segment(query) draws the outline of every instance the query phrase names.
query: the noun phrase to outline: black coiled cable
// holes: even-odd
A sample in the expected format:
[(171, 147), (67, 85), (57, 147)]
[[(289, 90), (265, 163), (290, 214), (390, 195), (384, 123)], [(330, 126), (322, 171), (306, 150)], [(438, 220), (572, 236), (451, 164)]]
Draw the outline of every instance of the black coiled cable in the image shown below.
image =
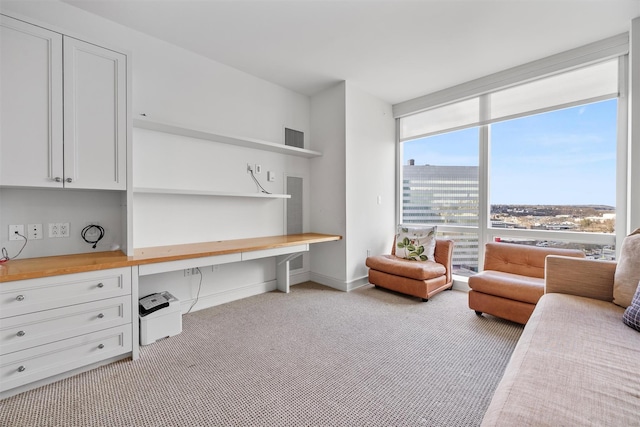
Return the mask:
[[(105, 232), (104, 228), (98, 225), (92, 224), (83, 228), (81, 235), (84, 241), (88, 243), (93, 245), (92, 248), (95, 249), (99, 241), (104, 237), (105, 233)], [(96, 240), (89, 240), (86, 236), (87, 233), (93, 228), (97, 229), (99, 232), (99, 234)]]

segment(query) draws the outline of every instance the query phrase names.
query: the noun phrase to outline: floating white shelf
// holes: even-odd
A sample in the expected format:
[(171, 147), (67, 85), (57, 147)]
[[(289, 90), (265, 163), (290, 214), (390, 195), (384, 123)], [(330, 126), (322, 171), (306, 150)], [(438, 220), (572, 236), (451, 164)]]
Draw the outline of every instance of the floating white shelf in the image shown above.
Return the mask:
[(151, 188), (137, 187), (133, 189), (133, 193), (144, 194), (161, 194), (184, 195), (212, 196), (223, 197), (235, 197), (258, 198), (287, 199), (292, 197), (288, 194), (277, 194), (255, 193), (242, 193), (232, 192), (216, 191), (202, 190), (180, 189), (156, 188)]
[(220, 134), (208, 130), (191, 128), (175, 124), (154, 121), (144, 118), (135, 118), (133, 121), (133, 126), (138, 128), (201, 139), (216, 142), (268, 151), (284, 154), (310, 158), (322, 156), (321, 152), (305, 149), (269, 142), (253, 139)]

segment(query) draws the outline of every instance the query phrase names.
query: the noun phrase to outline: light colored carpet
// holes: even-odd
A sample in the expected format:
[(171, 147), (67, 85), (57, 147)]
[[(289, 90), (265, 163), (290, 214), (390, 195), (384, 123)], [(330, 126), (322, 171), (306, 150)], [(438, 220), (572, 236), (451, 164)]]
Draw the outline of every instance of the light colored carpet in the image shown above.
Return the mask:
[(428, 302), (368, 286), (346, 293), (308, 282), (293, 287), (290, 294), (272, 292), (185, 315), (181, 334), (142, 348), (140, 360), (122, 361), (0, 401), (0, 425), (9, 426), (474, 426), (479, 424), (522, 330), (521, 326), (492, 317), (478, 317), (467, 306), (467, 294), (450, 290), (437, 295)]

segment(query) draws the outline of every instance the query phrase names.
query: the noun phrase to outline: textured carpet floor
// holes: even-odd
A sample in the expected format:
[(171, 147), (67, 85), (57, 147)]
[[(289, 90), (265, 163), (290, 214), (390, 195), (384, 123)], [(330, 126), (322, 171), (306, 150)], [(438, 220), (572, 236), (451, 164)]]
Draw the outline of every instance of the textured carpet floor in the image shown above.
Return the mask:
[(455, 291), (441, 293), (427, 302), (368, 286), (346, 293), (311, 283), (294, 286), (290, 294), (268, 293), (185, 315), (181, 334), (142, 348), (140, 360), (125, 360), (0, 401), (0, 425), (9, 426), (474, 426), (479, 424), (522, 330), (521, 326), (492, 317), (478, 317), (467, 306), (467, 293)]

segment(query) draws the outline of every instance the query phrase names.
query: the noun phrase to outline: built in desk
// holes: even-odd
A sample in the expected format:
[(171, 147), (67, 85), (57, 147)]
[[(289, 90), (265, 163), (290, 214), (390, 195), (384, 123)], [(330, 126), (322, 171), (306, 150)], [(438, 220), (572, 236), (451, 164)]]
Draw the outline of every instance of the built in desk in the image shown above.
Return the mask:
[(128, 256), (120, 251), (102, 252), (12, 260), (0, 265), (0, 282), (8, 282), (123, 267), (138, 266), (138, 276), (154, 274), (185, 269), (243, 261), (275, 256), (277, 264), (277, 288), (284, 292), (289, 292), (289, 261), (307, 251), (310, 244), (341, 240), (342, 236), (316, 233), (305, 233), (301, 234), (272, 236), (197, 243), (142, 248), (134, 249), (133, 256)]
[(138, 275), (142, 276), (184, 269), (237, 262), (269, 257), (276, 257), (277, 267), (276, 271), (277, 289), (283, 292), (289, 292), (290, 285), (289, 262), (309, 249), (310, 244), (340, 240), (342, 236), (313, 233), (303, 233), (305, 234), (273, 236), (209, 242), (144, 248), (134, 249), (134, 255), (130, 257), (138, 267)]

